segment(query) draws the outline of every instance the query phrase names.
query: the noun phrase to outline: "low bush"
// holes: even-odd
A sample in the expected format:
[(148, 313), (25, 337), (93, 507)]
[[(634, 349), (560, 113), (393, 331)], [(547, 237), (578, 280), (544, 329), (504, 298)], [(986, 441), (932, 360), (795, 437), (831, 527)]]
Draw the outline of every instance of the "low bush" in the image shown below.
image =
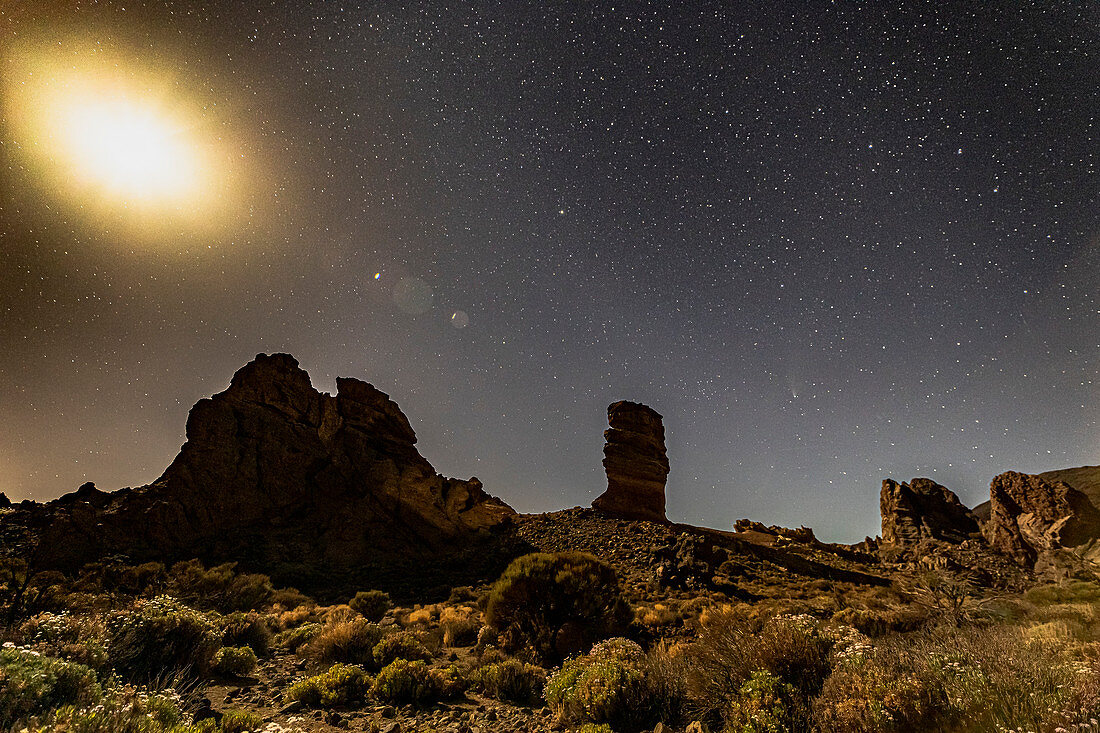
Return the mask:
[(169, 597), (161, 596), (150, 600), (137, 602), (131, 610), (115, 613), (107, 619), (108, 653), (115, 668), (124, 678), (138, 682), (147, 682), (173, 676), (201, 676), (209, 671), (215, 653), (220, 645), (221, 634), (219, 629), (203, 614)]
[(169, 692), (152, 693), (140, 692), (132, 688), (116, 688), (107, 691), (103, 699), (92, 706), (66, 706), (51, 714), (34, 719), (22, 733), (222, 733), (212, 719), (193, 724), (185, 722), (191, 718), (181, 710), (178, 698)]
[(513, 659), (509, 659), (502, 662), (484, 665), (474, 670), (470, 676), (471, 685), (483, 694), (500, 700), (522, 704), (537, 704), (542, 698), (542, 690), (546, 682), (546, 672), (543, 668)]
[(6, 730), (18, 721), (64, 706), (88, 704), (99, 699), (101, 692), (94, 671), (86, 666), (42, 655), (38, 652), (8, 644), (0, 650), (0, 729)]
[(687, 652), (687, 689), (698, 714), (713, 721), (722, 718), (729, 709), (731, 701), (740, 696), (742, 688), (756, 671), (766, 671), (783, 682), (794, 686), (802, 698), (808, 700), (817, 694), (831, 670), (830, 653), (833, 641), (816, 630), (816, 620), (809, 617), (778, 616), (765, 619), (749, 618), (736, 608), (707, 616), (697, 641)]
[(415, 633), (403, 631), (384, 636), (374, 647), (372, 651), (374, 662), (377, 668), (381, 668), (398, 659), (402, 659), (410, 661), (421, 660), (430, 660), (432, 656), (431, 652), (426, 648)]
[(475, 618), (475, 612), (473, 608), (462, 606), (444, 608), (440, 615), (440, 626), (443, 632), (442, 641), (446, 647), (470, 646), (476, 644), (481, 625)]
[(317, 632), (299, 651), (301, 655), (318, 665), (325, 666), (335, 663), (358, 664), (375, 669), (374, 649), (384, 636), (382, 628), (362, 618), (349, 621), (343, 621), (326, 625)]
[(274, 645), (280, 648), (295, 652), (301, 647), (310, 641), (324, 630), (324, 625), (320, 623), (306, 623), (299, 626), (288, 629), (277, 634), (273, 640)]
[(249, 646), (242, 647), (222, 647), (215, 655), (213, 662), (213, 671), (219, 675), (231, 677), (243, 677), (249, 675), (256, 669), (258, 662), (257, 656)]
[(359, 591), (348, 603), (350, 607), (372, 622), (379, 622), (393, 605), (387, 593), (377, 590)]
[[(680, 702), (664, 698), (673, 688), (666, 687), (663, 677), (653, 672), (653, 663), (636, 643), (622, 638), (616, 638), (599, 643), (587, 654), (568, 659), (547, 681), (544, 691), (545, 700), (561, 722), (573, 724), (590, 723), (607, 724), (616, 729), (634, 729), (649, 727), (679, 707)], [(665, 722), (674, 723), (670, 716)]]
[(45, 612), (28, 619), (20, 628), (20, 634), (25, 643), (42, 653), (85, 665), (96, 671), (100, 677), (109, 670), (109, 660), (105, 643), (105, 626), (99, 617), (87, 615), (75, 615), (69, 612), (53, 613)]
[(528, 646), (544, 660), (552, 661), (585, 649), (594, 641), (623, 633), (631, 619), (631, 609), (623, 599), (617, 575), (614, 570), (591, 555), (577, 552), (560, 553), (534, 553), (515, 559), (494, 585), (486, 609), (486, 621), (501, 633), (505, 648), (512, 651)]
[(794, 687), (770, 672), (761, 670), (753, 673), (740, 689), (739, 694), (731, 700), (725, 714), (725, 726), (723, 730), (727, 733), (792, 733), (810, 730), (809, 716), (805, 700)]
[(249, 646), (258, 657), (267, 657), (270, 653), (273, 637), (272, 631), (264, 617), (256, 612), (235, 612), (225, 616), (220, 620), (223, 628), (222, 643), (226, 646)]
[(219, 725), (219, 733), (250, 733), (261, 730), (265, 726), (264, 718), (259, 714), (248, 711), (226, 711), (223, 716)]
[(174, 564), (170, 569), (168, 586), (172, 594), (197, 608), (218, 610), (223, 613), (238, 611), (258, 610), (269, 604), (275, 592), (268, 575), (236, 573), (236, 563), (227, 563), (207, 569), (198, 559)]
[(297, 701), (308, 707), (348, 707), (362, 702), (372, 682), (365, 670), (355, 665), (335, 664), (323, 673), (299, 680), (290, 686), (283, 695), (287, 701)]
[(402, 659), (397, 659), (381, 670), (375, 679), (371, 688), (371, 696), (382, 703), (421, 705), (441, 699), (445, 681), (440, 673), (430, 669), (424, 661), (409, 661)]

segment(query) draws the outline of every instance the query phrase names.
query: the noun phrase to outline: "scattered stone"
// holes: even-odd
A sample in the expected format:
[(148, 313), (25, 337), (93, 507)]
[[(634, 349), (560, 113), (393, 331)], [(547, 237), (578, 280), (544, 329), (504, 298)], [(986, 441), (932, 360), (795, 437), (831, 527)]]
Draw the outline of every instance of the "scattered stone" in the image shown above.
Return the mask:
[(665, 507), (665, 487), (669, 464), (665, 448), (662, 416), (651, 408), (634, 402), (620, 401), (608, 406), (609, 429), (605, 431), (604, 464), (609, 488), (591, 504), (596, 509), (614, 515), (631, 519), (666, 522)]

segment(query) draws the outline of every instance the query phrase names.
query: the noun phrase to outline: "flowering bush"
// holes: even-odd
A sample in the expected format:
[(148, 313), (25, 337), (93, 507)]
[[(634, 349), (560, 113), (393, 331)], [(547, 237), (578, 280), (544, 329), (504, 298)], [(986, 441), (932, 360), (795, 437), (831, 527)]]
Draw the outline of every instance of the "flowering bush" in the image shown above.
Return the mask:
[(652, 725), (654, 717), (660, 717), (661, 711), (674, 707), (661, 697), (664, 690), (650, 670), (645, 653), (637, 643), (621, 638), (615, 638), (599, 643), (587, 654), (568, 659), (563, 666), (549, 677), (544, 690), (545, 699), (560, 721), (568, 723), (606, 723), (615, 728), (629, 728)]
[(195, 676), (208, 673), (222, 635), (216, 625), (203, 614), (168, 596), (159, 596), (150, 600), (138, 601), (130, 611), (117, 612), (107, 619), (108, 653), (116, 670), (127, 679), (143, 682), (174, 675)]
[(36, 651), (14, 645), (9, 642), (0, 647), (0, 729), (6, 729), (18, 721), (67, 705), (89, 704), (102, 695), (93, 670), (83, 665), (45, 656)]

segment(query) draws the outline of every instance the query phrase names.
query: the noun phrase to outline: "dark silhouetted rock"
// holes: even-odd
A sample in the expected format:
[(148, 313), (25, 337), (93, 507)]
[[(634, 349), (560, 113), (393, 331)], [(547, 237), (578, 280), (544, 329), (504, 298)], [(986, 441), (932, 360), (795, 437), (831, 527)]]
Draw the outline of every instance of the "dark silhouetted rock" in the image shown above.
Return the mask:
[(604, 464), (609, 488), (591, 504), (595, 509), (624, 518), (665, 522), (665, 485), (669, 467), (664, 442), (664, 432), (661, 415), (647, 406), (627, 401), (612, 403), (608, 408), (609, 429), (605, 431)]
[(1100, 537), (1100, 513), (1085, 494), (1060, 481), (1050, 482), (1040, 476), (1009, 471), (997, 476), (991, 481), (990, 496), (990, 516), (983, 529), (991, 547), (1026, 566), (1033, 566), (1043, 553), (1083, 545)]
[(964, 541), (979, 530), (978, 521), (951, 490), (927, 478), (916, 478), (907, 483), (899, 483), (890, 479), (883, 480), (880, 496), (880, 507), (883, 544), (911, 546), (927, 540), (936, 540), (956, 543)]
[(307, 585), (310, 578), (347, 572), (370, 578), (372, 570), (398, 572), (402, 566), (425, 566), (428, 559), (452, 556), (515, 512), (483, 491), (478, 479), (462, 480), (441, 477), (417, 451), (414, 430), (396, 404), (370, 384), (354, 379), (338, 379), (336, 396), (317, 392), (293, 356), (261, 354), (234, 375), (228, 390), (196, 403), (188, 416), (186, 444), (161, 477), (147, 487), (105, 494), (89, 484), (49, 505), (55, 515), (42, 534), (41, 559), (44, 565), (71, 569), (104, 554), (124, 554), (136, 560), (192, 558), (239, 560), (243, 566)]
[(12, 505), (12, 503), (4, 492), (0, 492), (0, 508), (10, 508)]

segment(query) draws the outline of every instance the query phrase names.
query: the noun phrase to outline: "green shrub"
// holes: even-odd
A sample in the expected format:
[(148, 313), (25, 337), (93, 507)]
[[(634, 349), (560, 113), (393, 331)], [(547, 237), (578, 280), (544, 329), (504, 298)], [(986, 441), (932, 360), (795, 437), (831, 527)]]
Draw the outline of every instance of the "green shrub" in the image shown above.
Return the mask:
[(793, 731), (808, 730), (809, 713), (803, 709), (805, 703), (795, 688), (770, 672), (761, 670), (753, 673), (742, 686), (739, 694), (731, 700), (725, 718), (724, 733), (789, 733)]
[(236, 572), (236, 563), (228, 563), (207, 569), (197, 559), (173, 564), (169, 577), (169, 587), (174, 595), (198, 608), (217, 610), (223, 612), (258, 610), (269, 604), (274, 593), (274, 589), (268, 576), (259, 574), (240, 574)]
[(314, 622), (309, 622), (295, 628), (288, 629), (279, 633), (274, 637), (273, 642), (276, 647), (285, 649), (294, 652), (317, 636), (325, 628), (323, 624)]
[(623, 599), (615, 570), (590, 555), (574, 552), (561, 553), (534, 553), (518, 558), (511, 563), (492, 588), (486, 611), (487, 622), (501, 633), (506, 649), (513, 650), (529, 644), (544, 660), (555, 660), (588, 647), (593, 641), (623, 633), (632, 618), (631, 609)]
[(300, 649), (300, 654), (321, 666), (326, 666), (334, 663), (359, 664), (371, 669), (376, 669), (374, 658), (374, 647), (382, 640), (384, 633), (381, 627), (362, 618), (327, 624)]
[(380, 702), (394, 704), (423, 704), (435, 701), (442, 697), (444, 681), (439, 673), (430, 669), (424, 661), (412, 661), (397, 659), (381, 670), (375, 679), (371, 689), (371, 695)]
[(213, 661), (213, 671), (219, 675), (231, 677), (241, 677), (249, 675), (256, 669), (258, 662), (257, 656), (249, 646), (242, 647), (222, 647), (216, 654)]
[(349, 706), (362, 702), (372, 681), (364, 669), (355, 665), (335, 664), (323, 673), (300, 680), (289, 687), (284, 694), (286, 701), (299, 701), (307, 707), (315, 707)]
[(377, 622), (382, 619), (392, 606), (391, 600), (387, 594), (378, 590), (359, 591), (348, 603), (350, 607), (372, 622)]
[(18, 721), (66, 705), (88, 704), (98, 699), (102, 695), (94, 671), (84, 665), (44, 656), (37, 652), (14, 646), (6, 646), (0, 650), (0, 729), (6, 729)]
[(563, 723), (607, 723), (616, 729), (634, 729), (652, 726), (657, 719), (674, 706), (662, 697), (665, 690), (650, 673), (650, 663), (640, 646), (626, 639), (616, 638), (599, 643), (587, 654), (568, 659), (547, 681), (544, 692), (545, 701)]
[(944, 690), (935, 680), (898, 667), (892, 664), (888, 667), (879, 659), (867, 663), (841, 665), (826, 681), (819, 695), (813, 702), (814, 719), (822, 733), (861, 733), (868, 731), (887, 733), (941, 730), (940, 721), (951, 716)]
[(269, 655), (273, 639), (273, 634), (265, 618), (256, 612), (235, 612), (225, 616), (220, 620), (223, 627), (222, 643), (226, 646), (248, 646), (261, 658)]
[(1067, 583), (1038, 586), (1030, 589), (1024, 594), (1027, 601), (1039, 606), (1069, 603), (1094, 603), (1100, 600), (1100, 584), (1086, 581), (1071, 581)]
[(430, 660), (432, 655), (415, 634), (411, 632), (403, 631), (385, 636), (375, 645), (372, 651), (375, 664), (379, 668), (384, 667), (397, 659), (402, 659), (410, 661), (421, 660)]
[(151, 600), (138, 602), (132, 610), (114, 613), (107, 621), (109, 657), (120, 675), (133, 681), (144, 682), (175, 675), (199, 676), (209, 671), (215, 652), (219, 648), (221, 635), (216, 627), (207, 617), (169, 597), (161, 596)]
[(254, 731), (262, 729), (265, 725), (263, 717), (259, 714), (247, 711), (226, 711), (223, 715), (220, 725), (220, 729), (219, 733), (250, 733)]
[(68, 706), (61, 708), (54, 713), (32, 721), (24, 733), (220, 733), (214, 720), (206, 720), (196, 724), (185, 723), (190, 717), (182, 712), (176, 699), (165, 693), (143, 693), (131, 688), (110, 689), (102, 701), (92, 707)]
[(55, 613), (41, 613), (27, 620), (20, 628), (22, 638), (40, 652), (91, 667), (100, 676), (109, 669), (109, 660), (105, 644), (105, 628), (100, 618), (84, 615), (75, 615), (68, 612)]
[(513, 659), (509, 659), (502, 662), (485, 665), (475, 669), (471, 676), (472, 685), (485, 695), (501, 700), (523, 704), (536, 704), (541, 700), (543, 688), (546, 682), (546, 672), (543, 668)]
[(783, 682), (794, 686), (805, 701), (816, 695), (831, 669), (830, 656), (832, 641), (817, 631), (815, 620), (809, 617), (780, 616), (763, 619), (748, 618), (735, 611), (710, 614), (705, 621), (698, 640), (688, 651), (686, 681), (689, 694), (702, 716), (713, 721), (724, 716), (733, 700), (741, 695), (742, 688), (756, 671), (766, 671)]

